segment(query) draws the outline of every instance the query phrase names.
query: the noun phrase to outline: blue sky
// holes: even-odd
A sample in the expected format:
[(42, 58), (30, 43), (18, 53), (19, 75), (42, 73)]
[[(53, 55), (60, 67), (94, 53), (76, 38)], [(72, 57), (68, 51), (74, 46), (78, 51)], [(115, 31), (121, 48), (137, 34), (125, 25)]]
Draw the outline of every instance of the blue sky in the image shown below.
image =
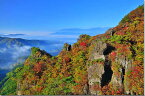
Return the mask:
[[(143, 0), (0, 0), (0, 34), (8, 35), (9, 34), (21, 34), (20, 36), (18, 35), (16, 36), (19, 37), (29, 39), (52, 39), (56, 37), (57, 38), (77, 38), (80, 34), (85, 33), (92, 35), (103, 33), (106, 28), (113, 27), (117, 25), (118, 23), (124, 16), (125, 15), (138, 6), (143, 4)], [(92, 31), (88, 30), (94, 28), (102, 28), (102, 31)], [(63, 32), (61, 31), (65, 29), (70, 29), (66, 31), (68, 32)], [(79, 29), (74, 31), (75, 32), (69, 31), (72, 29)], [(74, 34), (78, 32), (79, 34)], [(23, 35), (22, 34), (25, 34), (25, 36)], [(82, 29), (81, 31), (79, 30)], [(86, 30), (85, 32), (83, 31)]]

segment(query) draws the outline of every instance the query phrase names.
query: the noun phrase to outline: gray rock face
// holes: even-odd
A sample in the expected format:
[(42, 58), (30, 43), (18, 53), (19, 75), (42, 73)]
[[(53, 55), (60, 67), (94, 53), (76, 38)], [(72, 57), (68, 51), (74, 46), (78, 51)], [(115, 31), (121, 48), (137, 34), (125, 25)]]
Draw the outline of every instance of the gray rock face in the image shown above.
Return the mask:
[[(124, 77), (125, 74), (127, 74), (128, 70), (131, 70), (133, 66), (132, 67), (132, 63), (133, 61), (128, 59), (127, 57), (121, 57), (123, 58), (117, 57), (116, 60), (117, 61), (119, 62), (122, 67), (121, 69), (120, 67), (120, 71), (122, 68), (123, 70), (121, 71), (122, 77), (121, 77), (123, 81), (121, 82), (123, 82), (122, 85), (124, 88), (125, 93), (127, 94), (131, 93), (131, 90), (129, 88), (129, 83), (131, 83), (127, 81), (129, 81), (129, 78), (128, 77)], [(124, 72), (123, 71), (124, 69)], [(133, 95), (133, 94), (132, 93), (132, 95)]]
[(89, 89), (88, 86), (89, 88), (88, 84), (85, 84), (83, 91), (86, 96), (89, 92), (88, 93)]
[(65, 42), (63, 49), (65, 51), (70, 51), (71, 49), (71, 45), (66, 43)]
[[(88, 67), (88, 79), (89, 81), (88, 82), (89, 86), (89, 90), (90, 94), (97, 95), (97, 93), (96, 89), (92, 88), (95, 86), (101, 87), (101, 83), (102, 75), (104, 72), (104, 66), (100, 64), (95, 64), (93, 65)], [(98, 90), (99, 92), (99, 89)]]
[(109, 33), (112, 37), (115, 32), (111, 27), (109, 30), (108, 29), (106, 33)]
[(107, 44), (101, 41), (97, 41), (99, 42), (94, 42), (96, 43), (93, 42), (95, 46), (94, 45), (94, 49), (91, 51), (91, 55), (89, 59), (92, 60), (97, 59), (101, 59), (99, 58), (105, 59), (105, 57), (103, 53), (106, 48), (107, 48)]
[[(118, 89), (119, 88), (125, 91), (123, 92), (126, 94), (130, 94), (131, 92), (131, 90), (129, 88), (129, 83), (131, 83), (127, 81), (129, 81), (129, 78), (128, 77), (124, 77), (125, 73), (126, 75), (129, 69), (130, 71), (132, 67), (132, 61), (128, 59), (126, 58), (128, 57), (124, 57), (116, 56), (116, 58), (114, 62), (117, 64), (115, 65), (114, 63), (113, 66), (117, 68), (118, 66), (118, 70), (113, 70), (113, 74), (112, 77), (111, 82), (114, 88)], [(118, 73), (118, 75), (114, 74), (117, 73)]]
[[(94, 45), (93, 50), (89, 53), (91, 54), (88, 61), (88, 65), (87, 69), (88, 73), (88, 86), (89, 94), (96, 95), (102, 95), (101, 90), (102, 87), (109, 84), (112, 84), (113, 89), (124, 90), (125, 95), (126, 94), (132, 94), (132, 92), (129, 88), (129, 78), (124, 75), (127, 74), (128, 70), (130, 70), (132, 67), (132, 61), (128, 59), (126, 58), (128, 57), (121, 57), (118, 55), (116, 55), (115, 59), (116, 60), (112, 62), (108, 59), (108, 55), (116, 48), (111, 47), (113, 46), (108, 45), (105, 43), (101, 41), (95, 41), (91, 43)], [(101, 64), (98, 62), (97, 61), (100, 60), (105, 60)]]
[[(88, 79), (89, 89), (89, 93), (95, 95), (99, 95), (100, 91), (101, 85), (102, 76), (104, 72), (104, 64), (100, 64), (96, 62), (96, 64), (92, 64), (89, 66), (88, 67)], [(104, 50), (107, 48), (107, 44), (101, 41), (96, 42), (93, 44), (95, 44), (94, 48), (91, 52), (91, 57), (90, 55), (89, 60), (90, 62), (95, 60), (102, 59), (105, 61), (105, 56), (103, 54)]]

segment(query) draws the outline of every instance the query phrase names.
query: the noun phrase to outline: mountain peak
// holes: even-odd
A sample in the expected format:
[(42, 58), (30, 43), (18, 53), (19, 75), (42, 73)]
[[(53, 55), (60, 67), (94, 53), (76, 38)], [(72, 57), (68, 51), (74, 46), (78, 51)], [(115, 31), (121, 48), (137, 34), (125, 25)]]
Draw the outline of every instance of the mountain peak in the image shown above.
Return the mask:
[(46, 55), (50, 57), (53, 57), (45, 51), (44, 50), (40, 50), (40, 49), (36, 47), (32, 47), (31, 50), (31, 56), (36, 57), (41, 57), (42, 55)]

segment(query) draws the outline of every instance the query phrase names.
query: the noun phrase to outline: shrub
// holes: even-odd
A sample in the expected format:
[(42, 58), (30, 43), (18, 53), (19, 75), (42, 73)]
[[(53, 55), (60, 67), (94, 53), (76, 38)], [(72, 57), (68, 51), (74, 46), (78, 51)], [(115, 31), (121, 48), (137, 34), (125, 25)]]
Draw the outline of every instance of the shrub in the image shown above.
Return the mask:
[(86, 46), (88, 45), (84, 42), (82, 42), (81, 41), (80, 46)]
[(40, 49), (35, 47), (33, 47), (32, 46), (31, 51), (32, 56), (34, 54), (38, 51), (40, 51)]

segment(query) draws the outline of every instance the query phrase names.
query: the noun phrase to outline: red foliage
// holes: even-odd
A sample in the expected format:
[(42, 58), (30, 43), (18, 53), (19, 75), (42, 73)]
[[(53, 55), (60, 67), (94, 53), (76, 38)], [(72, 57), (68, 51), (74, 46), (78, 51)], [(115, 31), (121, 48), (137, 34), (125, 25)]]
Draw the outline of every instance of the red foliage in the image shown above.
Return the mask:
[(113, 91), (112, 89), (111, 94), (114, 95), (115, 93), (114, 89)]
[(118, 30), (122, 30), (122, 27), (119, 25), (115, 27), (114, 26), (113, 30), (118, 31)]
[(119, 35), (125, 35), (125, 32), (121, 31), (120, 31), (115, 34)]
[(41, 92), (43, 88), (43, 86), (42, 88), (41, 86), (36, 89), (38, 92)]
[(115, 52), (111, 52), (111, 54), (109, 54), (109, 58), (114, 61), (116, 57), (117, 53)]
[(137, 66), (136, 66), (131, 73), (132, 75), (132, 76), (136, 77), (140, 75), (139, 74), (141, 69)]
[(129, 28), (127, 27), (122, 28), (125, 29), (125, 30)]
[(81, 41), (80, 46), (86, 46), (88, 45), (84, 42), (82, 42)]
[(103, 94), (106, 95), (122, 95), (124, 93), (122, 89), (123, 88), (120, 88), (116, 90), (113, 89), (108, 86), (104, 86), (102, 89)]
[(115, 52), (111, 52), (111, 56), (115, 56), (114, 57), (118, 54)]
[(122, 94), (122, 91), (121, 90), (117, 90), (116, 93), (118, 94)]
[(82, 89), (83, 91), (83, 86), (79, 84), (80, 85), (77, 85), (73, 86), (74, 92), (73, 91), (74, 95), (82, 94), (83, 93)]
[(68, 57), (65, 57), (64, 60), (66, 63), (70, 62), (72, 60)]
[(97, 91), (101, 90), (101, 89), (100, 85), (96, 84), (94, 85), (93, 85), (89, 88), (92, 90)]
[(37, 76), (36, 76), (32, 77), (28, 80), (34, 81), (39, 79), (38, 78)]
[(126, 56), (130, 54), (131, 53), (130, 49), (130, 45), (128, 44), (129, 45), (120, 44), (116, 44), (115, 46), (117, 50), (117, 53), (121, 53), (123, 55), (121, 56)]
[(39, 63), (35, 64), (33, 70), (37, 73), (44, 71), (43, 70), (43, 66), (44, 68), (43, 63), (37, 62)]
[(106, 38), (109, 39), (110, 37), (112, 37), (107, 35)]

